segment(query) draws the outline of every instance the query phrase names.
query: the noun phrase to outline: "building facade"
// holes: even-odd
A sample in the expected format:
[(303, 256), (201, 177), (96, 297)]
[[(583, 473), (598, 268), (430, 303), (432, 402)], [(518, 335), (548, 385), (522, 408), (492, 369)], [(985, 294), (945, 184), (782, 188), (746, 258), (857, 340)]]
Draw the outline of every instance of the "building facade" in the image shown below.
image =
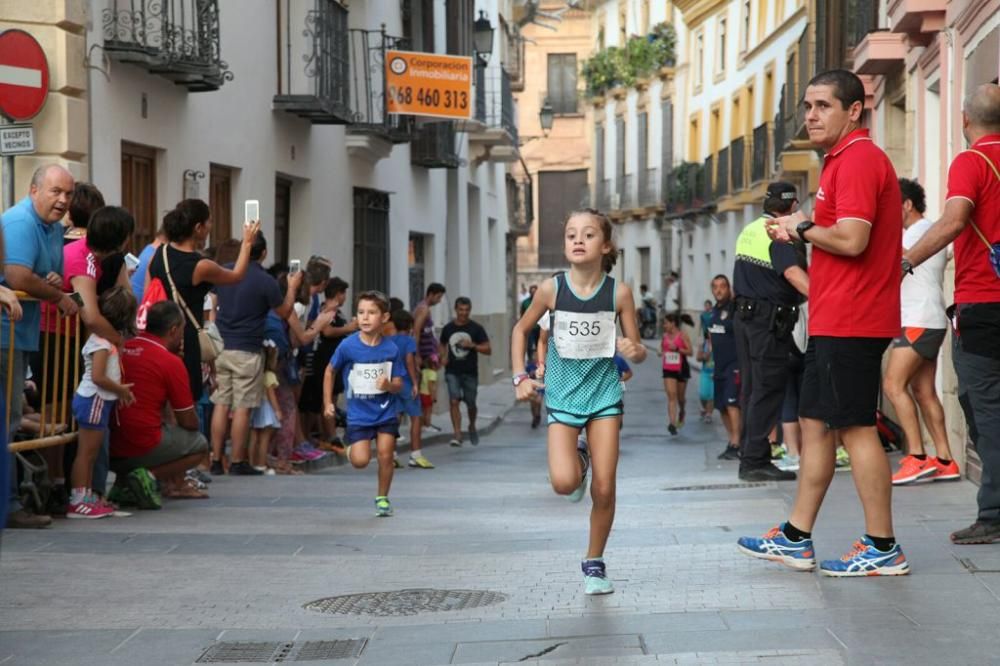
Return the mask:
[[(153, 237), (164, 213), (185, 197), (203, 198), (213, 208), (213, 244), (237, 235), (243, 221), (243, 200), (258, 199), (271, 261), (304, 260), (315, 253), (333, 258), (333, 271), (351, 284), (349, 298), (363, 289), (379, 289), (413, 307), (429, 282), (444, 282), (449, 294), (433, 315), (440, 325), (449, 320), (454, 297), (470, 296), (474, 315), (496, 340), (505, 338), (510, 326), (508, 293), (514, 293), (514, 242), (511, 235), (522, 223), (519, 188), (510, 186), (509, 165), (517, 150), (517, 118), (505, 63), (512, 6), (508, 0), (375, 0), (360, 3), (329, 0), (234, 0), (139, 2), (123, 0), (4, 3), (4, 27), (20, 26), (38, 36), (50, 57), (53, 93), (37, 123), (41, 154), (18, 160), (18, 189), (26, 191), (29, 173), (39, 162), (57, 160), (68, 164), (77, 177), (95, 182), (109, 203), (120, 203), (132, 211), (138, 224), (132, 247), (136, 252)], [(393, 48), (473, 57), (472, 120), (459, 122), (391, 115), (385, 111), (385, 52)], [(474, 21), (481, 12), (495, 32), (491, 54), (475, 52)], [(507, 351), (500, 345), (482, 369), (485, 382), (508, 366)]]
[[(522, 81), (517, 94), (520, 119), (523, 164), (515, 164), (519, 177), (532, 183), (531, 193), (534, 213), (530, 231), (518, 241), (518, 284), (536, 284), (565, 266), (562, 229), (567, 213), (589, 204), (588, 183), (591, 160), (591, 108), (585, 104), (579, 88), (578, 75), (580, 65), (590, 53), (593, 39), (591, 14), (585, 9), (568, 6), (565, 1), (548, 1), (524, 4), (517, 18), (523, 43), (525, 69), (533, 73)], [(543, 130), (540, 124), (540, 112), (546, 103), (553, 117), (551, 130)]]

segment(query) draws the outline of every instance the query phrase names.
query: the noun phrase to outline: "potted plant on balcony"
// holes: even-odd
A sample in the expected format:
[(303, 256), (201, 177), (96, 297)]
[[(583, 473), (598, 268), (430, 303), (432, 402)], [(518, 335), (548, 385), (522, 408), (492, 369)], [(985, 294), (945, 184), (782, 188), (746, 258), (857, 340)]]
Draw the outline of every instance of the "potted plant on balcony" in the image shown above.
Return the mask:
[(653, 27), (647, 36), (656, 49), (657, 68), (661, 77), (665, 77), (672, 73), (676, 60), (676, 31), (673, 25), (667, 22), (660, 22)]
[(581, 64), (581, 75), (585, 82), (586, 94), (591, 98), (601, 98), (609, 91), (620, 83), (620, 66), (621, 56), (617, 47), (609, 47), (596, 52)]

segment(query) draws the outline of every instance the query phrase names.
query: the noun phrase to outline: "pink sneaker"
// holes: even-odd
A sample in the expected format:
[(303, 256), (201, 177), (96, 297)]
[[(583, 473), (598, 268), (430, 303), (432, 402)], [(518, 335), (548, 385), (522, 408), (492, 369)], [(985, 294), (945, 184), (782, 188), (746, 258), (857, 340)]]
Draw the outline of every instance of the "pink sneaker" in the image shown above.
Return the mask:
[(94, 495), (88, 495), (79, 503), (68, 505), (66, 517), (72, 519), (97, 519), (111, 516), (114, 512), (113, 508), (105, 504), (98, 498)]

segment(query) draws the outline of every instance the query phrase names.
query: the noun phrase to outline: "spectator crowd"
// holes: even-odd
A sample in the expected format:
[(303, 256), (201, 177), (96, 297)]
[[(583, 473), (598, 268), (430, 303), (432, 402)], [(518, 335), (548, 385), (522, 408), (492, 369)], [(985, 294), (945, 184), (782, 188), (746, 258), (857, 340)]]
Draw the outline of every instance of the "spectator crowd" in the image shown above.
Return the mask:
[[(456, 298), (457, 318), (442, 329), (431, 320), (431, 309), (443, 300), (445, 287), (434, 282), (411, 315), (401, 301), (371, 290), (358, 292), (356, 312), (345, 311), (350, 284), (333, 274), (331, 261), (323, 257), (268, 264), (268, 246), (257, 219), (245, 222), (241, 237), (206, 248), (214, 224), (228, 225), (230, 220), (213, 220), (209, 206), (199, 199), (184, 199), (165, 215), (153, 241), (134, 255), (129, 252), (136, 224), (128, 209), (106, 204), (100, 191), (54, 163), (35, 170), (28, 195), (2, 215), (0, 389), (9, 416), (0, 427), (0, 443), (18, 442), (19, 455), (44, 460), (44, 465), (20, 465), (15, 454), (0, 454), (0, 527), (35, 528), (50, 526), (52, 515), (85, 520), (129, 515), (127, 509), (161, 509), (164, 499), (204, 499), (214, 476), (302, 475), (312, 462), (331, 457), (366, 466), (369, 441), (379, 440), (380, 500), (388, 506), (388, 478), (401, 463), (395, 453), (397, 441), (410, 443), (409, 467), (434, 469), (421, 450), (422, 435), (441, 431), (431, 423), (439, 370), (444, 370), (452, 402), (453, 446), (463, 442), (459, 403), (465, 401), (468, 411), (467, 438), (476, 445), (477, 353), (491, 353), (484, 329), (470, 318), (471, 301)], [(375, 365), (346, 352), (384, 344), (385, 358)], [(364, 421), (378, 404), (378, 424)], [(408, 422), (407, 437), (399, 437), (400, 420)]]

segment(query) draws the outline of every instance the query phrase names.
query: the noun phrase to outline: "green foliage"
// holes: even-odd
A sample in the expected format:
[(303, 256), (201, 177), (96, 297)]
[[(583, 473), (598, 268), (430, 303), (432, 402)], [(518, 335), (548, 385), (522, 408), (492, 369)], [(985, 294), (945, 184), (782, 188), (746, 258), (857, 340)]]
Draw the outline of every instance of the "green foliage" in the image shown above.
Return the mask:
[(662, 66), (672, 66), (675, 60), (676, 34), (673, 25), (664, 22), (656, 25), (648, 35), (631, 37), (623, 48), (611, 46), (597, 52), (582, 64), (581, 75), (584, 80), (587, 94), (592, 97), (598, 96), (619, 85), (629, 87), (634, 86), (639, 79), (652, 75)]

